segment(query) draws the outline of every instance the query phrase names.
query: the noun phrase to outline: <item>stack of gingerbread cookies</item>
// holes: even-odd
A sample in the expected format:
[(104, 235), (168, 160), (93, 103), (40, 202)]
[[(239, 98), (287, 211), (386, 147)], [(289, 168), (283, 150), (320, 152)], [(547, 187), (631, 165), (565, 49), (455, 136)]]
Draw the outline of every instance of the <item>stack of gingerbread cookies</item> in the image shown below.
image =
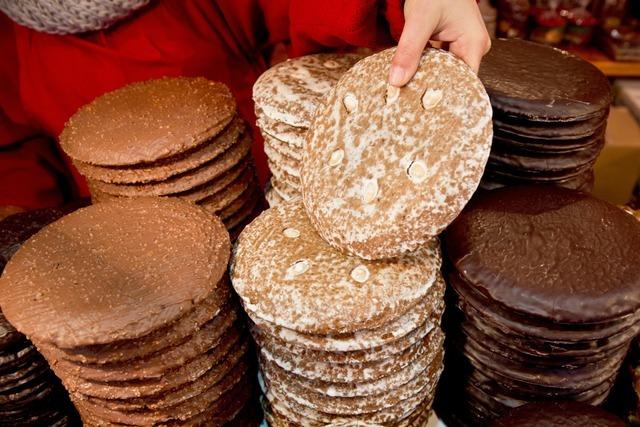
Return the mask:
[(375, 425), (404, 426), (425, 424), (442, 366), (442, 333), (439, 320), (443, 311), (444, 282), (439, 272), (441, 261), (436, 235), (460, 212), (479, 184), (491, 146), (491, 110), (488, 96), (475, 74), (458, 59), (444, 51), (430, 50), (424, 53), (416, 76), (405, 88), (387, 86), (388, 67), (395, 50), (388, 50), (363, 59), (344, 74), (320, 106), (307, 133), (301, 167), (302, 199), (285, 202), (264, 212), (239, 236), (231, 266), (232, 282), (252, 323), (252, 333), (260, 349), (261, 382), (266, 420), (273, 426)]
[[(78, 416), (64, 389), (34, 345), (22, 334), (13, 327), (0, 311), (0, 413), (2, 425), (21, 426), (72, 426), (77, 424)], [(0, 221), (0, 273), (22, 243), (46, 225), (58, 219), (71, 209), (44, 209), (17, 213)]]
[(480, 67), (479, 75), (489, 94), (494, 111), (494, 137), (491, 155), (482, 186), (488, 189), (508, 185), (527, 184), (551, 184), (579, 190), (589, 191), (594, 183), (593, 166), (604, 144), (605, 130), (612, 93), (608, 79), (592, 64), (568, 53), (551, 47), (520, 40), (494, 40), (491, 51), (484, 57)]
[(504, 187), (479, 194), (447, 230), (444, 240), (450, 270), (447, 275), (452, 292), (445, 323), (447, 338), (447, 361), (439, 401), (441, 413), (447, 415), (447, 424), (453, 426), (484, 425), (515, 407), (528, 402), (544, 400), (570, 400), (599, 405), (608, 397), (631, 343), (640, 330), (640, 262), (640, 223), (617, 207), (578, 191), (553, 186)]
[(124, 197), (161, 196), (180, 197), (195, 203), (221, 218), (232, 235), (238, 234), (244, 224), (251, 220), (256, 210), (261, 208), (262, 195), (257, 185), (251, 155), (251, 140), (246, 123), (237, 115), (235, 99), (225, 85), (200, 78), (165, 78), (134, 83), (103, 95), (83, 107), (69, 119), (60, 137), (60, 143), (78, 169), (87, 179), (94, 202)]
[(249, 341), (233, 300), (226, 272), (230, 249), (229, 237), (222, 222), (195, 205), (178, 199), (136, 198), (100, 203), (77, 211), (46, 227), (25, 243), (8, 264), (0, 282), (0, 303), (8, 320), (34, 342), (68, 390), (86, 425), (221, 425), (237, 416), (252, 396), (255, 373), (248, 353)]
[(444, 283), (439, 272), (441, 260), (437, 241), (433, 240), (421, 250), (398, 261), (367, 261), (338, 252), (322, 240), (311, 225), (299, 200), (267, 210), (245, 229), (238, 240), (231, 269), (232, 281), (252, 322), (252, 332), (260, 350), (261, 383), (265, 397), (264, 404), (267, 419), (272, 426), (299, 425), (325, 425), (340, 421), (354, 421), (393, 425), (409, 425), (412, 420), (427, 420), (442, 364), (442, 348), (444, 337), (439, 325), (443, 307)]
[(270, 182), (267, 187), (266, 196), (271, 206), (299, 196), (301, 188), (300, 181), (300, 166), (305, 135), (310, 126), (316, 110), (328, 92), (336, 83), (341, 76), (362, 57), (356, 54), (315, 54), (288, 60), (274, 66), (261, 75), (254, 85), (253, 90), (258, 125), (264, 138), (264, 148), (272, 175)]

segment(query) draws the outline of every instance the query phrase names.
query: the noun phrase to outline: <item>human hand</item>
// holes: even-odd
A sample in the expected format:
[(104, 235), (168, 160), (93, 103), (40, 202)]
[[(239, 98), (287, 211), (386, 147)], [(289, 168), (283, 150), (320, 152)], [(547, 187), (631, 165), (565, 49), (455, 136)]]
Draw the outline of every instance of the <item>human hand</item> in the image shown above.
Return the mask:
[(405, 85), (415, 74), (422, 53), (429, 40), (439, 41), (449, 43), (449, 51), (459, 57), (477, 73), (482, 57), (490, 50), (491, 42), (479, 9), (475, 0), (406, 0), (404, 6), (405, 24), (389, 71), (389, 84), (399, 87)]

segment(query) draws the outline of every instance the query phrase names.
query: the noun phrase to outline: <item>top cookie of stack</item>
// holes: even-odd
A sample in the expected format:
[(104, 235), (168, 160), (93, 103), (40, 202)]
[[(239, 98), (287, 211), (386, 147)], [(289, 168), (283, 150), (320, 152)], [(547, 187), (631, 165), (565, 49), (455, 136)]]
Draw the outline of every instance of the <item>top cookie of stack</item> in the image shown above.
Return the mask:
[(315, 54), (288, 60), (274, 66), (261, 75), (254, 85), (253, 90), (258, 125), (264, 138), (264, 147), (272, 174), (271, 189), (266, 192), (271, 205), (283, 200), (289, 200), (300, 194), (300, 163), (305, 134), (310, 126), (316, 110), (322, 103), (327, 93), (336, 83), (340, 77), (362, 57), (356, 54)]
[(488, 96), (480, 81), (470, 68), (459, 59), (445, 51), (430, 49), (423, 53), (417, 73), (406, 86), (399, 88), (387, 85), (388, 71), (395, 49), (390, 49), (363, 59), (346, 72), (329, 94), (325, 103), (318, 111), (306, 138), (302, 162), (301, 177), (303, 201), (312, 224), (326, 241), (339, 250), (367, 259), (391, 258), (415, 250), (442, 231), (459, 213), (477, 188), (489, 155), (492, 135), (491, 108)]
[(94, 202), (119, 197), (162, 196), (177, 196), (199, 204), (209, 212), (219, 215), (232, 234), (244, 220), (250, 217), (258, 200), (258, 192), (250, 156), (251, 141), (244, 122), (237, 116), (235, 98), (224, 84), (197, 78), (165, 78), (134, 83), (103, 95), (81, 108), (69, 119), (60, 137), (60, 143), (81, 173), (87, 177)]
[(593, 183), (593, 166), (604, 144), (604, 135), (612, 94), (608, 80), (597, 68), (588, 62), (561, 50), (521, 40), (495, 40), (493, 46), (481, 63), (479, 75), (490, 97), (494, 112), (494, 141), (490, 158), (482, 186), (488, 188), (517, 184), (552, 184), (579, 190), (590, 190)]

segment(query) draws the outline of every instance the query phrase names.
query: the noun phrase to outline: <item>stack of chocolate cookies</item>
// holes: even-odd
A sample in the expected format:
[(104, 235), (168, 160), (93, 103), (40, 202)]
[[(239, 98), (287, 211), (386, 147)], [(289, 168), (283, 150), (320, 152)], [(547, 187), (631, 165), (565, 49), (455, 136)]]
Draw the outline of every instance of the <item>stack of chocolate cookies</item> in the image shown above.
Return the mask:
[(261, 207), (262, 195), (257, 185), (250, 152), (251, 140), (247, 126), (237, 114), (235, 100), (226, 85), (201, 78), (181, 78), (151, 80), (132, 84), (103, 95), (81, 108), (68, 121), (60, 137), (60, 144), (79, 170), (87, 179), (94, 202), (123, 197), (162, 196), (180, 197), (196, 203), (212, 214), (218, 215), (232, 235), (236, 235)]
[[(9, 426), (76, 426), (79, 421), (78, 415), (70, 401), (66, 391), (50, 369), (46, 361), (29, 340), (12, 326), (0, 311), (0, 424)], [(44, 226), (56, 220), (70, 210), (64, 209), (44, 209), (14, 214), (0, 221), (0, 272), (2, 272), (6, 264), (23, 242)]]
[(248, 335), (238, 320), (239, 313), (232, 299), (226, 272), (230, 249), (229, 235), (221, 221), (193, 204), (178, 199), (136, 198), (100, 203), (77, 211), (46, 227), (25, 243), (8, 264), (0, 281), (0, 304), (8, 320), (34, 342), (68, 390), (86, 425), (221, 425), (237, 416), (252, 396), (254, 375), (248, 353)]
[(272, 175), (271, 182), (265, 194), (272, 207), (283, 200), (290, 200), (300, 194), (300, 165), (305, 135), (310, 126), (316, 110), (323, 100), (327, 92), (333, 87), (340, 77), (360, 59), (361, 55), (351, 54), (316, 54), (288, 60), (274, 66), (261, 75), (254, 85), (253, 92), (258, 125), (264, 138), (264, 148)]
[(441, 261), (437, 240), (433, 240), (411, 255), (388, 261), (367, 261), (342, 254), (328, 245), (315, 231), (299, 199), (265, 211), (243, 231), (236, 245), (231, 267), (232, 282), (252, 323), (252, 333), (260, 348), (261, 385), (264, 393), (263, 403), (270, 426), (302, 425), (306, 426), (382, 424), (392, 426), (423, 425), (429, 417), (432, 399), (442, 366), (443, 335), (439, 325), (443, 307), (444, 283), (439, 272)]
[(598, 405), (607, 398), (631, 343), (640, 329), (640, 223), (617, 207), (578, 191), (552, 186), (504, 187), (478, 194), (447, 230), (444, 241), (449, 268), (447, 276), (451, 292), (446, 318), (447, 360), (439, 394), (439, 409), (450, 425), (479, 426), (526, 402), (546, 400), (573, 400)]
[(607, 78), (592, 64), (568, 53), (551, 47), (517, 39), (494, 40), (491, 51), (485, 56), (480, 66), (479, 75), (489, 94), (494, 112), (493, 120), (494, 136), (491, 155), (481, 187), (489, 189), (507, 185), (528, 184), (551, 184), (579, 190), (589, 191), (593, 184), (593, 166), (604, 144), (604, 136), (612, 92)]

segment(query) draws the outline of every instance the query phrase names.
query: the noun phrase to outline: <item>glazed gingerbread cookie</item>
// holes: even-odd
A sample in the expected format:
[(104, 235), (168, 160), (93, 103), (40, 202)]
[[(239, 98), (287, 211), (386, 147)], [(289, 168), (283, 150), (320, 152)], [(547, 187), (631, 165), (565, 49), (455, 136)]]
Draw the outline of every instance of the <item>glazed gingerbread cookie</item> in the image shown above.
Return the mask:
[(492, 135), (491, 108), (488, 97), (479, 79), (463, 62), (447, 52), (431, 49), (423, 53), (417, 73), (405, 87), (396, 88), (387, 84), (388, 68), (395, 50), (389, 49), (361, 60), (343, 76), (329, 95), (324, 106), (317, 112), (314, 123), (307, 135), (301, 170), (302, 193), (305, 206), (314, 227), (328, 243), (342, 251), (368, 259), (390, 258), (415, 250), (441, 232), (459, 213), (477, 188), (489, 155)]

